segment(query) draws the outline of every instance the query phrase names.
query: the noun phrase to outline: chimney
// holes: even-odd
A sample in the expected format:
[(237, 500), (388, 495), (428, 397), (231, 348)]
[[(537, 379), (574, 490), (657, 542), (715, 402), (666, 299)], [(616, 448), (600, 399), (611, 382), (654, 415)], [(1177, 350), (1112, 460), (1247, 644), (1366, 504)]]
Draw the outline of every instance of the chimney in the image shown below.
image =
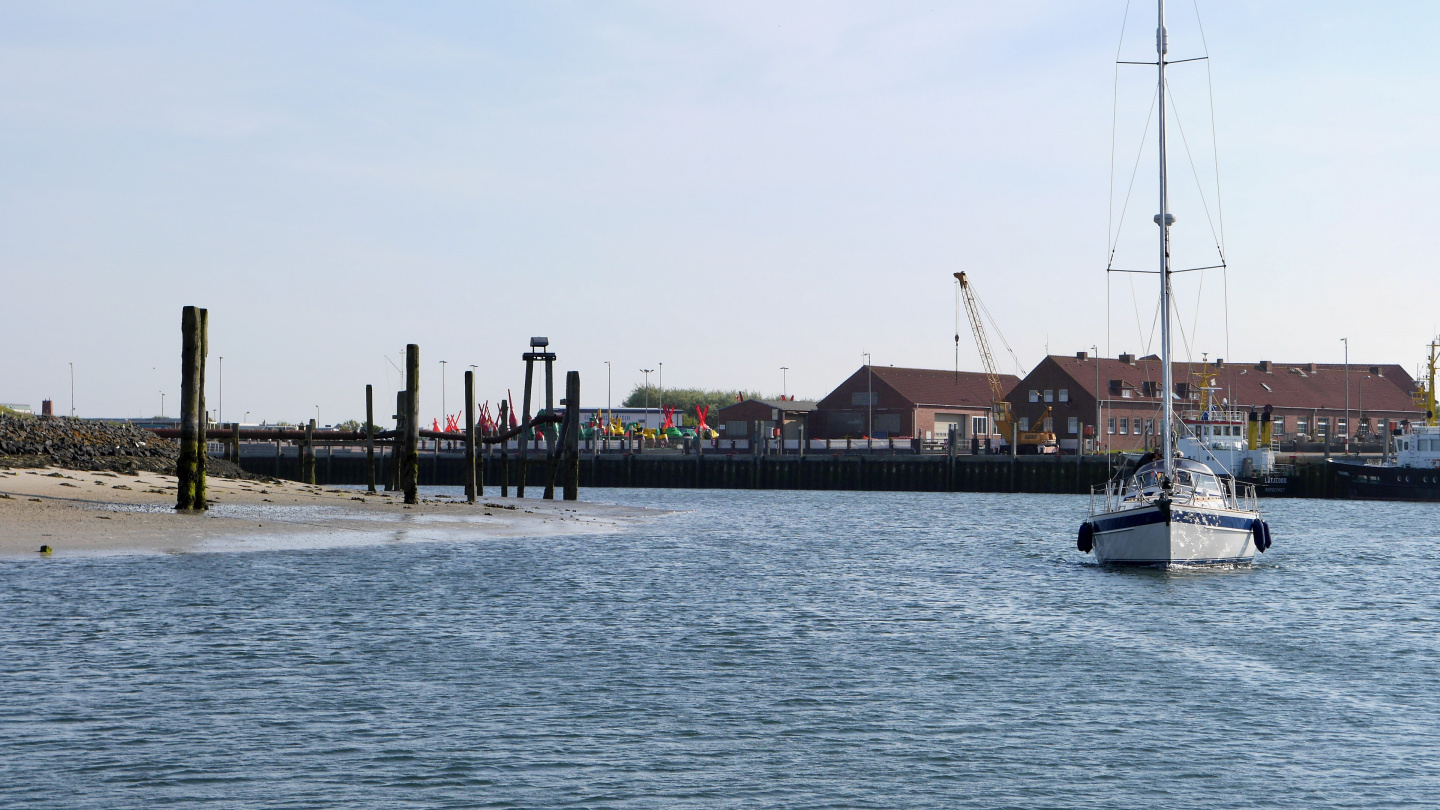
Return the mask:
[(1313, 363), (1307, 363), (1303, 365), (1303, 370), (1308, 374), (1314, 374), (1316, 371), (1316, 364), (1312, 362)]
[(1088, 353), (1084, 351), (1076, 352), (1076, 357), (1079, 361), (1083, 362), (1087, 361), (1088, 357)]
[(1135, 362), (1135, 355), (1131, 353), (1121, 353), (1118, 358), (1119, 361), (1125, 364), (1134, 366)]
[(1271, 361), (1263, 360), (1258, 363), (1258, 370), (1264, 373), (1273, 373), (1271, 367)]
[(1224, 369), (1224, 358), (1217, 358), (1216, 363), (1216, 369)]
[(1370, 366), (1370, 374), (1374, 376), (1383, 377), (1383, 369), (1379, 366)]

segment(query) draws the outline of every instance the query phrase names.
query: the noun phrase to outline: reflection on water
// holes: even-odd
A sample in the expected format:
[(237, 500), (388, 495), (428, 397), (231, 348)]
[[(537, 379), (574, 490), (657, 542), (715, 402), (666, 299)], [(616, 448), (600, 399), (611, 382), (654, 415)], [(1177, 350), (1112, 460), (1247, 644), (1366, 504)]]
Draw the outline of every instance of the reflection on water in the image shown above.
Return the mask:
[(1425, 505), (1279, 501), (1263, 503), (1277, 539), (1250, 569), (1106, 570), (1073, 549), (1086, 498), (1030, 495), (597, 490), (595, 498), (685, 511), (617, 534), (413, 543), (426, 524), (367, 534), (374, 545), (229, 554), (0, 561), (0, 678), (0, 757), (6, 806), (93, 807), (175, 805), (630, 807), (909, 807), (1426, 806), (1437, 793), (1437, 661), (1433, 514)]

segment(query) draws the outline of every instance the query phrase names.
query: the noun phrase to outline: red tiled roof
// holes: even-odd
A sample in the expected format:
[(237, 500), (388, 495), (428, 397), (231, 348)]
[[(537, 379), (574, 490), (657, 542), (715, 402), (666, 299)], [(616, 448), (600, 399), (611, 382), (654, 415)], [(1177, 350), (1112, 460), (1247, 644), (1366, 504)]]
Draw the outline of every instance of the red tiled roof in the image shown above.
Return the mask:
[[(989, 407), (993, 397), (986, 373), (962, 371), (957, 374), (954, 370), (903, 368), (888, 366), (871, 366), (871, 370), (875, 378), (889, 386), (913, 405), (949, 407)], [(1000, 375), (1002, 391), (1007, 395), (1020, 381), (1015, 375)], [(845, 383), (858, 377), (863, 379), (865, 368), (863, 367)], [(844, 382), (837, 390), (844, 387)]]
[[(1210, 366), (1224, 397), (1229, 398), (1233, 405), (1242, 407), (1271, 405), (1283, 408), (1344, 408), (1346, 396), (1345, 365), (1338, 364), (1270, 363), (1269, 371), (1263, 371), (1258, 363), (1227, 363), (1222, 367)], [(1110, 381), (1120, 380), (1137, 390), (1134, 395), (1138, 399), (1144, 382), (1151, 381), (1158, 385), (1162, 375), (1161, 363), (1153, 356), (1137, 359), (1133, 365), (1107, 358), (1093, 358), (1083, 361), (1073, 356), (1052, 356), (1041, 362), (1053, 362), (1093, 397), (1110, 398)], [(1409, 398), (1415, 382), (1401, 365), (1379, 365), (1380, 375), (1370, 374), (1371, 365), (1352, 365), (1348, 366), (1351, 408), (1380, 411), (1419, 411)], [(1199, 384), (1193, 373), (1200, 373), (1201, 363), (1173, 363), (1173, 379), (1175, 383)], [(1100, 388), (1097, 392), (1097, 363)]]

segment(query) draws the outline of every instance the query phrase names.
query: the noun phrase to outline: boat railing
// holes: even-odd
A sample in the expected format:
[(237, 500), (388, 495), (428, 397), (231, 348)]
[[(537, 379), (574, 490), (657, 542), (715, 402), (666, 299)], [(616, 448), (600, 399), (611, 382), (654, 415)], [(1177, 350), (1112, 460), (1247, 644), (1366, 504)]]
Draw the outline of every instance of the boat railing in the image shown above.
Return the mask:
[[(1135, 475), (1121, 480), (1114, 480), (1091, 487), (1091, 515), (1119, 511), (1126, 508), (1132, 508), (1153, 502), (1161, 495), (1154, 487), (1145, 488)], [(1258, 497), (1256, 485), (1226, 477), (1220, 479), (1221, 489), (1218, 499), (1223, 508), (1241, 511), (1258, 511)], [(1171, 492), (1172, 501), (1177, 503), (1202, 505), (1213, 498), (1196, 498), (1193, 490), (1182, 488)]]

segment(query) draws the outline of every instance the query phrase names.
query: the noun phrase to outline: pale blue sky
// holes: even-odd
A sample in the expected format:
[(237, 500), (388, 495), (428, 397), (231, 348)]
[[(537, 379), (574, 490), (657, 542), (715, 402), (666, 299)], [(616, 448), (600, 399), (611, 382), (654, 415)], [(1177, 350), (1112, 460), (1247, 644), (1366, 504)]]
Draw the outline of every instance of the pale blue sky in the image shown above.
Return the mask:
[[(822, 396), (872, 352), (877, 364), (951, 366), (954, 270), (967, 270), (1024, 363), (1107, 343), (1105, 276), (1115, 54), (1125, 2), (897, 3), (0, 4), (0, 259), (8, 339), (0, 401), (69, 403), (68, 362), (75, 361), (80, 414), (133, 416), (175, 410), (181, 305), (209, 306), (212, 326), (211, 404), (218, 401), (215, 357), (225, 356), (225, 418), (359, 417), (367, 382), (388, 402), (399, 383), (389, 363), (408, 341), (422, 345), (426, 418), (440, 413), (439, 359), (449, 360), (448, 410), (456, 411), (463, 368), (478, 365), (482, 400), (519, 386), (527, 336), (549, 334), (565, 368), (582, 371), (587, 404), (604, 401), (605, 360), (613, 361), (616, 402), (646, 369), (665, 363), (665, 385), (778, 390), (785, 365), (791, 392)], [(1354, 362), (1417, 362), (1437, 319), (1411, 302), (1437, 300), (1434, 260), (1439, 5), (1413, 3), (1201, 2), (1210, 51), (1230, 273), (1229, 357), (1338, 363), (1348, 335)], [(1174, 67), (1177, 107), (1211, 206), (1215, 205), (1204, 66)], [(1150, 277), (1115, 279), (1110, 351), (1144, 351), (1155, 298)], [(1147, 68), (1126, 68), (1119, 86), (1117, 206), (1135, 160), (1153, 76)], [(1181, 263), (1210, 264), (1210, 230), (1180, 144), (1172, 152)], [(1121, 243), (1121, 262), (1153, 264), (1154, 167), (1144, 156)], [(1227, 355), (1220, 275), (1207, 274), (1193, 351)], [(1132, 3), (1124, 56), (1142, 60), (1153, 53), (1153, 3)], [(1172, 58), (1202, 54), (1191, 4), (1172, 3)], [(1195, 322), (1196, 277), (1179, 288), (1187, 333)], [(980, 368), (967, 330), (962, 329), (962, 368)]]

